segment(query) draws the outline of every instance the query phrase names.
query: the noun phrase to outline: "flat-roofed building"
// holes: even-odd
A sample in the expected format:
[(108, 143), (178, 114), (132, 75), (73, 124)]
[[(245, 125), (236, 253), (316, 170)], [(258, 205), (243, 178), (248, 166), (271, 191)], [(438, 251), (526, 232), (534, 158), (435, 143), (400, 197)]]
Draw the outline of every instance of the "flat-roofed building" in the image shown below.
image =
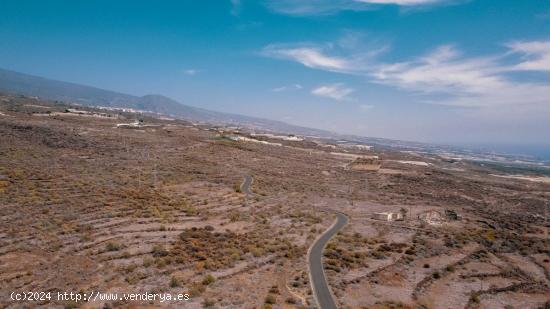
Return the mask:
[(403, 220), (403, 214), (399, 212), (377, 212), (379, 213), (374, 213), (372, 216), (373, 219), (385, 221), (390, 221)]

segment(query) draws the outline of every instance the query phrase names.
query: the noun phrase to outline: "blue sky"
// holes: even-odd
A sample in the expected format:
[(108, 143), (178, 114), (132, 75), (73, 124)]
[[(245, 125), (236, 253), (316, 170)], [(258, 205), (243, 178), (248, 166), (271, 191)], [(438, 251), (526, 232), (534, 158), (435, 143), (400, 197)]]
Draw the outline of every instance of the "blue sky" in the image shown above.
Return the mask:
[(156, 93), (166, 95), (186, 104), (222, 111), (280, 120), (295, 124), (360, 135), (452, 144), (485, 144), (550, 145), (550, 1), (542, 0), (330, 0), (280, 0), (276, 1), (221, 0), (217, 1), (1, 1), (0, 6), (0, 67), (60, 80), (75, 82), (137, 95)]

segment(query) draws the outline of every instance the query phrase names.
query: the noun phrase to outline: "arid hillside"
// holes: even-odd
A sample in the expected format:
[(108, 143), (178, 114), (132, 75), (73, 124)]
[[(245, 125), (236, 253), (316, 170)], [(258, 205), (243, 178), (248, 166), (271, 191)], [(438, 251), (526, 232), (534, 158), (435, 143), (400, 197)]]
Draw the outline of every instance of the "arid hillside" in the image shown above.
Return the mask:
[[(549, 230), (550, 185), (545, 178), (527, 179), (510, 178), (500, 172), (461, 161), (451, 162), (440, 157), (376, 149), (336, 149), (324, 147), (314, 140), (283, 141), (272, 138), (256, 139), (246, 132), (228, 132), (206, 125), (120, 111), (79, 107), (25, 97), (0, 94), (0, 307), (107, 308), (179, 307), (192, 308), (314, 308), (306, 255), (313, 241), (333, 223), (335, 211), (343, 212), (351, 221), (329, 244), (324, 252), (324, 268), (336, 299), (341, 308), (549, 308), (550, 279)], [(18, 302), (9, 300), (11, 291), (136, 292), (188, 293), (191, 299), (184, 303), (119, 301), (79, 302), (58, 301)], [(376, 169), (350, 169), (357, 157), (378, 156)], [(372, 215), (385, 212), (403, 214), (403, 221), (386, 221)], [(248, 175), (253, 179), (248, 189), (241, 186)]]

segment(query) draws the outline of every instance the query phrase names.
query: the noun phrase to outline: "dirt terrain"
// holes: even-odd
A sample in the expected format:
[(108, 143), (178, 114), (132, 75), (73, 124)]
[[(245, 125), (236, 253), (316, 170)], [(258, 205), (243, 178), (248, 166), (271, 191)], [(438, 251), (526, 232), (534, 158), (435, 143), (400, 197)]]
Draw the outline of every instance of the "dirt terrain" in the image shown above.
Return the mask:
[[(264, 138), (266, 143), (232, 139), (214, 127), (138, 114), (70, 106), (26, 97), (0, 95), (0, 307), (107, 308), (179, 307), (178, 302), (105, 301), (97, 304), (51, 301), (27, 303), (9, 301), (11, 291), (73, 291), (190, 293), (191, 299), (185, 303), (185, 308), (285, 308), (316, 307), (309, 283), (306, 253), (315, 238), (331, 225), (337, 210), (351, 218), (347, 226), (329, 243), (324, 253), (325, 272), (340, 308), (549, 308), (550, 269), (548, 212), (550, 205), (550, 182), (497, 176), (500, 172), (461, 161), (453, 162), (435, 156), (414, 154), (383, 149), (359, 150), (325, 149), (311, 140), (284, 142)], [(381, 162), (380, 169), (371, 172), (347, 168), (355, 157), (377, 155)], [(403, 221), (372, 220), (374, 212), (401, 212), (406, 216)], [(241, 185), (247, 175), (253, 177), (251, 194), (241, 193)], [(449, 216), (446, 211), (457, 213), (459, 221)]]

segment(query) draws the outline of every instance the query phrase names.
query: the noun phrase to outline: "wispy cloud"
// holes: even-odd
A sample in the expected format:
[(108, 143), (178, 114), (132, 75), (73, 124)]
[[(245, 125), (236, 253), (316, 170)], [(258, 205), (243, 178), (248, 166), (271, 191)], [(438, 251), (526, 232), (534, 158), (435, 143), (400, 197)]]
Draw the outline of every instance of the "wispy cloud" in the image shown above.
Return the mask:
[(535, 71), (550, 71), (550, 41), (531, 41), (529, 42), (514, 42), (507, 45), (512, 52), (522, 55), (522, 61), (514, 67), (518, 70)]
[(242, 1), (240, 0), (230, 0), (231, 7), (230, 11), (231, 15), (236, 16), (240, 15), (242, 8)]
[(193, 69), (186, 69), (182, 71), (184, 72), (183, 73), (190, 76), (193, 76), (199, 73), (200, 71), (201, 70)]
[(455, 93), (469, 93), (471, 94), (483, 92), (487, 89), (494, 89), (500, 87), (503, 81), (501, 77), (497, 74), (500, 70), (492, 58), (460, 58), (460, 53), (453, 47), (449, 45), (439, 47), (427, 55), (411, 61), (386, 64), (380, 64), (369, 72), (364, 72), (369, 75), (377, 82), (383, 83), (414, 91), (418, 91), (428, 93), (448, 92)]
[[(332, 43), (320, 45), (306, 43), (296, 44), (272, 44), (267, 46), (262, 50), (261, 54), (268, 57), (290, 60), (297, 62), (307, 67), (317, 69), (352, 74), (358, 73), (366, 69), (366, 66), (371, 65), (370, 60), (387, 50), (387, 46), (383, 45), (371, 48), (369, 51), (365, 52), (349, 54), (349, 45), (356, 44), (349, 41), (350, 36), (346, 35), (337, 45)], [(346, 54), (345, 56), (333, 55), (329, 55), (329, 52), (338, 52), (342, 54)]]
[(369, 104), (360, 104), (359, 107), (361, 110), (362, 111), (367, 111), (373, 108), (374, 108), (374, 106)]
[(489, 106), (515, 104), (550, 104), (550, 84), (518, 79), (514, 79), (512, 73), (522, 70), (548, 71), (547, 55), (542, 51), (545, 44), (533, 44), (525, 42), (513, 45), (517, 48), (511, 50), (515, 52), (521, 52), (524, 56), (536, 54), (535, 58), (525, 58), (514, 64), (502, 63), (506, 54), (471, 58), (463, 57), (457, 49), (448, 45), (440, 47), (427, 55), (411, 61), (386, 64), (381, 64), (366, 74), (370, 76), (374, 82), (381, 83), (421, 94), (443, 94), (443, 98), (439, 97), (425, 100), (436, 103), (460, 106)]
[(350, 100), (349, 95), (354, 92), (354, 89), (346, 87), (343, 83), (337, 83), (336, 84), (324, 85), (316, 88), (311, 91), (312, 94), (317, 96), (324, 97), (340, 101)]
[[(297, 62), (307, 67), (322, 70), (363, 76), (373, 83), (383, 84), (416, 94), (421, 101), (433, 103), (460, 106), (495, 106), (511, 104), (543, 104), (550, 105), (550, 87), (548, 76), (544, 74), (550, 72), (550, 41), (518, 41), (505, 45), (508, 49), (501, 54), (476, 57), (466, 57), (454, 45), (443, 45), (424, 55), (408, 60), (389, 63), (375, 60), (371, 57), (360, 57), (355, 54), (333, 56), (320, 46), (314, 46), (291, 48), (269, 48), (267, 55)], [(543, 74), (543, 81), (516, 77), (517, 73), (524, 71), (535, 71)], [(341, 93), (330, 87), (325, 86), (317, 89), (315, 94), (330, 97), (334, 93)], [(346, 97), (348, 93), (340, 97)]]
[(292, 84), (294, 85), (290, 85), (278, 87), (271, 89), (274, 92), (281, 92), (291, 90), (298, 90), (303, 88), (303, 86), (299, 84)]
[(336, 56), (326, 56), (319, 47), (307, 46), (299, 46), (295, 47), (273, 44), (264, 48), (262, 52), (263, 55), (276, 58), (293, 60), (311, 68), (321, 69), (335, 71), (341, 71), (346, 70), (350, 67), (347, 60)]
[(275, 12), (288, 15), (293, 15), (297, 16), (304, 15), (329, 15), (334, 14), (340, 11), (349, 10), (364, 10), (369, 8), (366, 5), (352, 0), (267, 0), (266, 4), (268, 8)]
[(384, 4), (388, 5), (388, 4), (404, 6), (424, 5), (431, 4), (447, 2), (450, 2), (447, 0), (354, 0), (357, 2), (372, 4)]
[(440, 4), (455, 3), (459, 0), (271, 0), (266, 1), (267, 7), (276, 12), (283, 14), (300, 16), (301, 15), (330, 15), (335, 14), (341, 11), (357, 11), (372, 10), (384, 5), (396, 5), (409, 8), (411, 7), (426, 6)]

